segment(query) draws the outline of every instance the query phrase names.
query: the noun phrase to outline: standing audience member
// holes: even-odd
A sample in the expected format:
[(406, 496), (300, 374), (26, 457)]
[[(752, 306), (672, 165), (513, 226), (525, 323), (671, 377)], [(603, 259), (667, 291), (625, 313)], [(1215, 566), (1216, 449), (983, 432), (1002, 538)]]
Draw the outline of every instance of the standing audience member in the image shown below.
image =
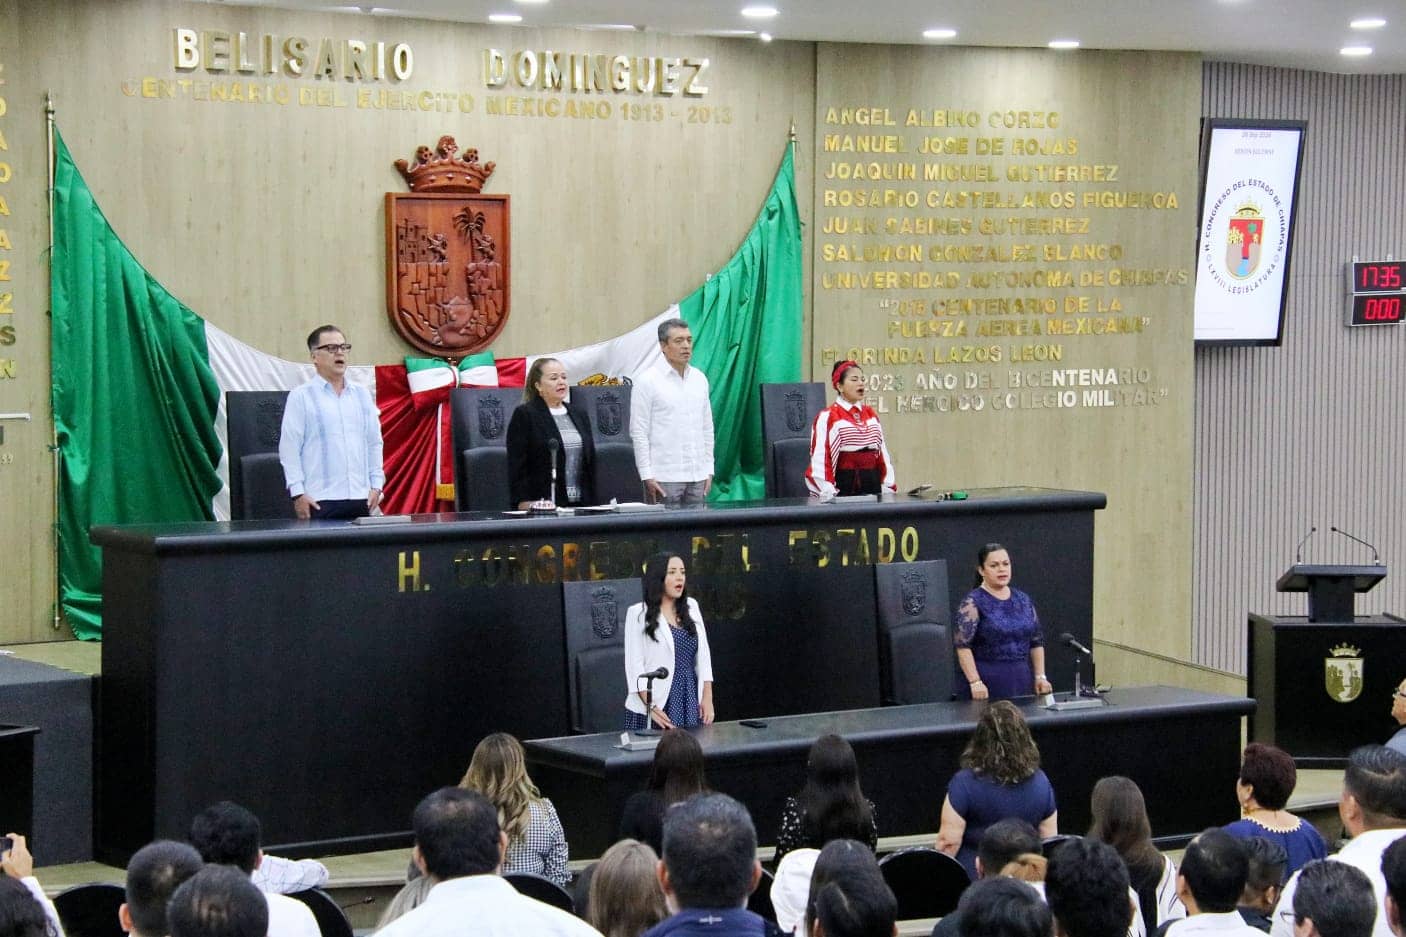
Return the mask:
[(1238, 838), (1263, 837), (1278, 843), (1288, 856), (1288, 873), (1292, 874), (1310, 861), (1327, 857), (1327, 844), (1313, 825), (1285, 809), (1296, 784), (1296, 768), (1292, 757), (1282, 749), (1261, 743), (1251, 743), (1245, 748), (1236, 787), (1242, 818), (1226, 826), (1225, 831)]
[(203, 867), (175, 890), (167, 906), (170, 937), (262, 937), (272, 933), (267, 896), (258, 890), (243, 870), (224, 864), (211, 864)]
[(1153, 844), (1150, 822), (1141, 790), (1131, 779), (1121, 776), (1101, 778), (1095, 785), (1091, 795), (1092, 824), (1088, 835), (1113, 847), (1125, 861), (1132, 886), (1137, 895), (1145, 933), (1150, 934), (1167, 921), (1185, 917), (1187, 912), (1176, 895), (1176, 865)]
[(1281, 845), (1263, 837), (1253, 837), (1243, 842), (1249, 865), (1247, 882), (1238, 906), (1238, 910), (1245, 922), (1267, 934), (1272, 928), (1271, 915), (1282, 891), (1286, 874), (1287, 856)]
[(671, 916), (647, 932), (646, 937), (770, 937), (782, 934), (777, 926), (745, 908), (762, 875), (762, 868), (756, 857), (757, 844), (754, 826), (745, 806), (725, 794), (711, 793), (696, 796), (670, 810), (664, 822), (664, 855), (658, 866), (658, 874)]
[(1245, 922), (1236, 909), (1248, 879), (1249, 860), (1242, 842), (1221, 829), (1211, 828), (1196, 836), (1185, 850), (1177, 881), (1178, 893), (1189, 917), (1166, 924), (1158, 933), (1184, 937), (1213, 932), (1224, 937), (1259, 937), (1261, 932)]
[(1388, 747), (1406, 756), (1406, 679), (1403, 679), (1393, 692), (1391, 714), (1400, 727), (1386, 743)]
[[(13, 880), (26, 890), (38, 905), (48, 921), (54, 934), (63, 937), (63, 930), (53, 904), (45, 895), (42, 887), (33, 873), (33, 858), (27, 847), (27, 839), (22, 835), (12, 832), (5, 835), (10, 841), (10, 847), (0, 852), (0, 881)], [(20, 921), (28, 919), (27, 904), (18, 900), (17, 893), (11, 890), (17, 916), (15, 926), (20, 927)]]
[(1406, 937), (1406, 834), (1391, 844), (1383, 854), (1381, 866), (1386, 888), (1386, 897), (1383, 905), (1388, 924), (1395, 937)]
[(421, 873), (435, 882), (424, 902), (377, 933), (386, 937), (583, 937), (599, 933), (575, 916), (518, 893), (499, 873), (509, 846), (508, 834), (499, 827), (498, 808), (481, 794), (461, 788), (443, 788), (425, 797), (415, 809), (412, 820), (415, 842), (413, 858)]
[(714, 470), (714, 428), (707, 377), (697, 368), (690, 366), (694, 340), (687, 322), (676, 318), (659, 323), (658, 336), (663, 362), (637, 375), (632, 389), (630, 433), (637, 469), (643, 484), (645, 500), (652, 503), (662, 502), (673, 506), (702, 504), (710, 492)]
[[(988, 827), (980, 842), (975, 864), (977, 880), (1002, 877), (1008, 868), (1013, 872), (1020, 872), (1029, 867), (1027, 857), (1040, 857), (1042, 843), (1033, 826), (1017, 818), (1009, 818), (997, 822)], [(941, 918), (932, 930), (933, 937), (957, 937), (962, 931), (962, 904), (956, 911)], [(1010, 876), (1025, 882), (1027, 878), (1023, 873)], [(1033, 893), (1039, 895), (1035, 889), (1028, 889)]]
[(884, 880), (872, 850), (855, 840), (837, 839), (828, 843), (820, 853), (814, 866), (803, 924), (806, 937), (893, 937), (896, 933), (897, 900)]
[[(1406, 756), (1380, 745), (1358, 747), (1350, 753), (1339, 803), (1339, 813), (1345, 832), (1353, 838), (1329, 860), (1344, 862), (1363, 871), (1373, 883), (1379, 907), (1373, 933), (1375, 937), (1392, 937), (1382, 907), (1387, 894), (1381, 866), (1383, 853), (1396, 840), (1406, 834)], [(1291, 912), (1297, 876), (1291, 876), (1277, 905), (1271, 932), (1272, 937), (1293, 937)]]
[(1124, 937), (1134, 913), (1129, 896), (1130, 886), (1126, 867), (1116, 851), (1111, 846), (1090, 838), (1073, 837), (1063, 842), (1050, 858), (1045, 881), (1045, 895), (1054, 919), (1056, 937)]
[(40, 902), (22, 882), (10, 877), (0, 877), (0, 937), (47, 937), (59, 933)]
[(1052, 932), (1053, 918), (1049, 907), (1037, 892), (1027, 884), (1013, 879), (996, 876), (975, 883), (962, 894), (956, 914), (960, 916), (960, 937), (1048, 937)]
[(707, 790), (702, 750), (696, 739), (685, 731), (674, 729), (664, 731), (655, 750), (646, 789), (630, 794), (623, 808), (618, 839), (637, 839), (648, 845), (657, 853), (662, 851), (663, 821), (668, 808)]
[(138, 937), (165, 937), (168, 933), (167, 906), (176, 889), (200, 870), (203, 864), (200, 854), (188, 844), (162, 840), (148, 844), (132, 855), (127, 868), (125, 887), (125, 902), (119, 907), (118, 918), (123, 930)]
[(563, 887), (569, 881), (568, 846), (562, 825), (552, 802), (543, 796), (527, 774), (524, 750), (516, 738), (506, 733), (495, 733), (487, 736), (478, 744), (459, 787), (480, 793), (496, 806), (501, 827), (509, 838), (509, 848), (503, 864), (503, 874), (526, 872), (544, 877)]
[(1001, 700), (984, 707), (974, 735), (961, 756), (962, 770), (951, 779), (942, 808), (936, 849), (954, 857), (974, 876), (977, 847), (987, 827), (998, 820), (1013, 817), (1023, 819), (1035, 826), (1042, 838), (1057, 834), (1057, 815), (1054, 790), (1040, 766), (1040, 754), (1018, 709), (1010, 701)]
[[(190, 841), (206, 863), (236, 867), (249, 878), (263, 859), (260, 845), (261, 831), (258, 819), (244, 807), (227, 800), (207, 808), (193, 819), (190, 832)], [(280, 894), (263, 893), (267, 899), (268, 937), (321, 937), (315, 918), (307, 906), (296, 900)]]
[(791, 850), (804, 847), (819, 849), (832, 839), (849, 838), (865, 843), (872, 849), (876, 848), (878, 837), (873, 804), (865, 798), (859, 783), (857, 762), (852, 745), (839, 735), (829, 734), (820, 737), (812, 744), (807, 757), (807, 782), (799, 793), (786, 799), (781, 819), (775, 854), (778, 863)]
[(1293, 903), (1293, 918), (1296, 937), (1370, 937), (1377, 914), (1376, 899), (1371, 882), (1362, 871), (1345, 863), (1317, 860), (1304, 867), (1298, 881)]
[(596, 866), (591, 880), (588, 907), (588, 921), (605, 937), (637, 937), (667, 917), (669, 913), (658, 875), (658, 855), (648, 845), (632, 839), (625, 839), (610, 846)]

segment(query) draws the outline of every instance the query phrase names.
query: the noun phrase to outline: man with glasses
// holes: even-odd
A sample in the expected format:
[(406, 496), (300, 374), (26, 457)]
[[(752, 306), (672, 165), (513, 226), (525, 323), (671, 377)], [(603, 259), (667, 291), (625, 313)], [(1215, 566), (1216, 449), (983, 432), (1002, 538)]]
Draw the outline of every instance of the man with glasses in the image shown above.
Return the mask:
[(351, 347), (338, 327), (329, 324), (318, 327), (308, 336), (307, 344), (316, 372), (315, 377), (289, 392), (283, 418), (279, 449), (286, 485), (296, 516), (301, 519), (348, 519), (369, 515), (379, 504), (385, 479), (382, 462), (383, 445), (378, 411), (367, 388), (346, 381), (347, 360)]
[(658, 325), (658, 338), (665, 363), (637, 376), (632, 390), (630, 435), (638, 470), (647, 502), (675, 505), (701, 504), (706, 500), (714, 472), (714, 429), (707, 376), (689, 364), (694, 340), (687, 322), (673, 317)]
[(1388, 748), (1406, 755), (1406, 680), (1403, 680), (1393, 693), (1391, 715), (1401, 727), (1386, 743)]

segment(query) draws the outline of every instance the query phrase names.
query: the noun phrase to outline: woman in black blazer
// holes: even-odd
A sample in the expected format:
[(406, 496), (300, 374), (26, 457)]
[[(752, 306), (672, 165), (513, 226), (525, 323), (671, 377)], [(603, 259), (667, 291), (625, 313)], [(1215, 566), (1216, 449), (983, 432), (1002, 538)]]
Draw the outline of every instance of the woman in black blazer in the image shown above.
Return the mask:
[[(595, 503), (592, 480), (594, 448), (590, 424), (585, 412), (565, 401), (569, 387), (564, 366), (554, 358), (537, 358), (530, 367), (524, 387), (525, 402), (515, 409), (507, 430), (508, 471), (512, 506), (525, 511), (534, 501), (550, 499), (559, 505), (587, 505)], [(552, 474), (552, 440), (555, 444), (556, 486), (554, 494), (550, 494)]]

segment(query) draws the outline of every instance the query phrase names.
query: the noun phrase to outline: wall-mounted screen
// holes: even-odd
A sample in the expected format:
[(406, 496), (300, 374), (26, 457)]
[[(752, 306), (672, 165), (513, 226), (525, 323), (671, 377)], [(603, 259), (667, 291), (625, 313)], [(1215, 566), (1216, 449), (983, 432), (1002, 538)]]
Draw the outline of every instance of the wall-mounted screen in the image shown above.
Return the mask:
[(1282, 341), (1285, 303), (1306, 122), (1237, 120), (1218, 118), (1205, 121), (1202, 144), (1202, 184), (1194, 313), (1194, 336), (1198, 343), (1277, 345)]

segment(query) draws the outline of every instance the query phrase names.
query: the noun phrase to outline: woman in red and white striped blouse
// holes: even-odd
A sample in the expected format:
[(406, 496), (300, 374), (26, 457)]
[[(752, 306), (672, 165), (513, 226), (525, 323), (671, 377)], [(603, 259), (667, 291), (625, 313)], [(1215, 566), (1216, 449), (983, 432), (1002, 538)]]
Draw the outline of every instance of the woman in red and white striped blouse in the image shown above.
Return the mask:
[(832, 383), (838, 395), (835, 403), (818, 414), (813, 425), (810, 464), (806, 474), (807, 485), (813, 497), (828, 501), (838, 495), (878, 494), (882, 491), (896, 492), (896, 479), (892, 460), (885, 444), (883, 430), (874, 411), (864, 403), (865, 389), (865, 373), (854, 360), (838, 362), (832, 371)]

